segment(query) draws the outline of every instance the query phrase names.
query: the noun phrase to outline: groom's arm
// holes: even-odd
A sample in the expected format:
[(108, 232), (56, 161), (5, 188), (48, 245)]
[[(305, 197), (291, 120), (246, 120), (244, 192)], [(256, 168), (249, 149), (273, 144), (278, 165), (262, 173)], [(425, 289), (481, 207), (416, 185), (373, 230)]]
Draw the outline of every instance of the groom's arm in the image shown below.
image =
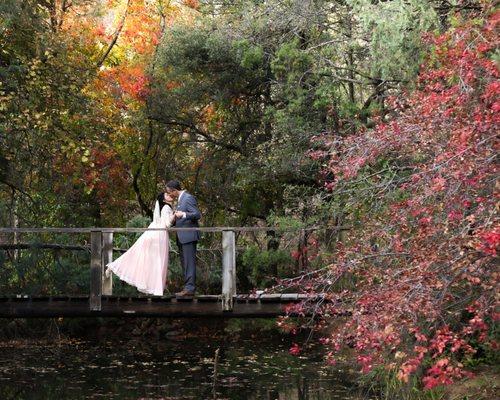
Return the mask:
[(200, 219), (201, 218), (201, 214), (198, 208), (196, 199), (192, 196), (189, 196), (186, 200), (186, 205), (185, 218), (189, 220), (196, 221)]

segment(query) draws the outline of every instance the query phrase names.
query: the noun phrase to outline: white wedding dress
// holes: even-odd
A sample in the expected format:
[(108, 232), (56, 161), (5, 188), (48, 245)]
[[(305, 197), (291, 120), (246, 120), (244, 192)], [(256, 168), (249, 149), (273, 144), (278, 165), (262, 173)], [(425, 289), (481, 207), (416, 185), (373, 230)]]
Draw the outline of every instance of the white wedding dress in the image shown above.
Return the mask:
[[(168, 268), (169, 256), (169, 240), (167, 231), (145, 231), (129, 249), (117, 259), (107, 265), (108, 269), (107, 274), (111, 271), (117, 275), (120, 279), (135, 287), (141, 292), (149, 294), (161, 296), (165, 288)], [(165, 228), (170, 227), (173, 210), (168, 204), (164, 205), (160, 213), (158, 200), (155, 205), (153, 221), (147, 228)]]

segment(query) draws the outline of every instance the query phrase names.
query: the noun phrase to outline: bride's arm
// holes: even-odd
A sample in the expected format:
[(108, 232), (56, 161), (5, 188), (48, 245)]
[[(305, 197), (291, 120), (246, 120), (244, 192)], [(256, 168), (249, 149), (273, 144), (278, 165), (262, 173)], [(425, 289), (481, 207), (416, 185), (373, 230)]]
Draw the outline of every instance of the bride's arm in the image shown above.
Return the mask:
[(166, 205), (162, 208), (161, 214), (161, 218), (162, 226), (168, 227), (172, 227), (171, 226), (173, 222), (173, 211), (170, 206)]

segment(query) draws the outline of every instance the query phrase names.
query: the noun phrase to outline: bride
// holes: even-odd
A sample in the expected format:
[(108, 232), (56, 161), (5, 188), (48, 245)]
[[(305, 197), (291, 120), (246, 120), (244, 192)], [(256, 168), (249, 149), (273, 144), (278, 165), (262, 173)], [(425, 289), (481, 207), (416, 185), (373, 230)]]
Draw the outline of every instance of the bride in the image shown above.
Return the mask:
[[(111, 271), (117, 275), (120, 279), (136, 287), (141, 292), (154, 295), (162, 296), (166, 284), (169, 256), (169, 240), (167, 231), (145, 231), (131, 247), (122, 255), (114, 261), (107, 265), (106, 276), (110, 277)], [(173, 198), (165, 192), (158, 195), (156, 203), (152, 222), (147, 228), (167, 228), (171, 226), (175, 218), (172, 206)]]

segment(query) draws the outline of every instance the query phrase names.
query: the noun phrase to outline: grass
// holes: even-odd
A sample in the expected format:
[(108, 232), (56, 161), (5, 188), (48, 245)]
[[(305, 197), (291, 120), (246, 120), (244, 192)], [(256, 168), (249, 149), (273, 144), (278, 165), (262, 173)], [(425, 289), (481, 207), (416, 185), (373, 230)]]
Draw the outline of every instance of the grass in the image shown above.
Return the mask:
[(497, 367), (482, 368), (476, 372), (476, 377), (465, 379), (446, 388), (447, 395), (446, 400), (491, 400), (500, 399), (500, 373), (498, 365)]

